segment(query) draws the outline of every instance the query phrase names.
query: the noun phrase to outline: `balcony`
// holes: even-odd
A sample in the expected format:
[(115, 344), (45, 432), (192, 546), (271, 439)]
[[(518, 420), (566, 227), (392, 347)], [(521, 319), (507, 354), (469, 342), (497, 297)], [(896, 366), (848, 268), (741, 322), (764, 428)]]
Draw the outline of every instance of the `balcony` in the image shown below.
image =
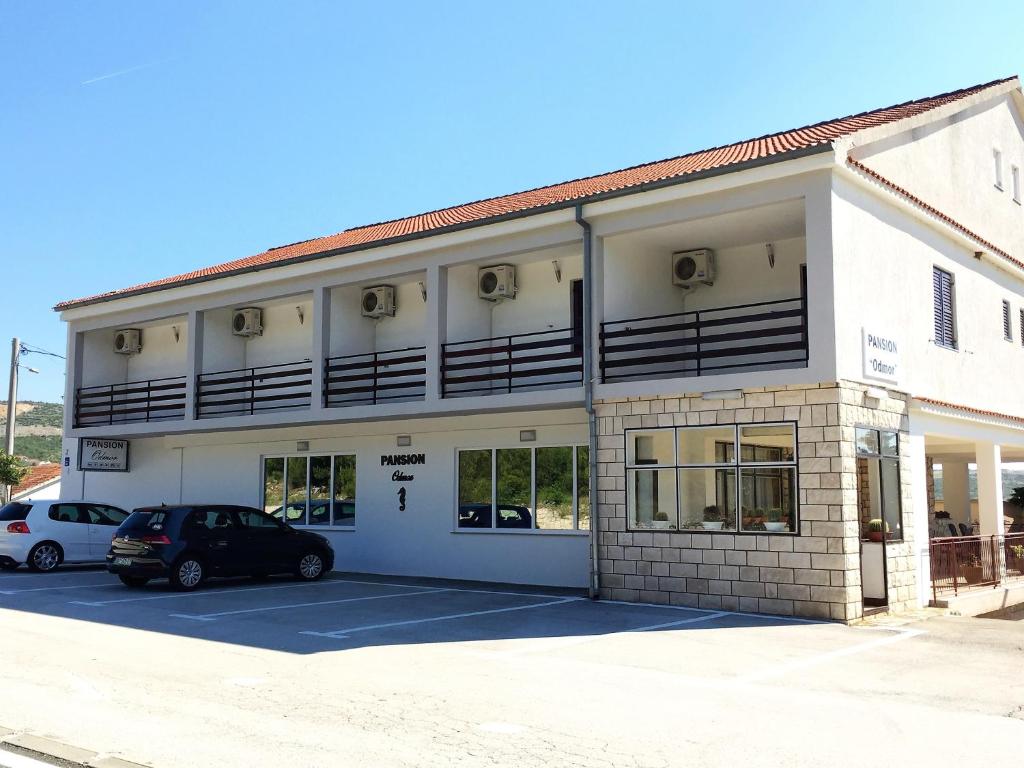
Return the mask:
[(203, 418), (246, 415), (275, 410), (309, 408), (311, 403), (312, 377), (312, 363), (308, 361), (245, 368), (202, 374), (197, 377), (196, 388), (196, 418)]
[(183, 419), (185, 415), (185, 400), (186, 376), (177, 376), (141, 381), (78, 388), (75, 395), (73, 424), (75, 428), (119, 424)]
[(424, 399), (426, 380), (426, 347), (420, 346), (403, 349), (330, 357), (326, 359), (324, 370), (324, 405), (329, 408)]
[(794, 298), (607, 322), (601, 324), (599, 353), (601, 381), (607, 383), (631, 380), (697, 376), (755, 370), (806, 367), (808, 358), (807, 311), (805, 296)]
[(583, 382), (582, 337), (570, 328), (550, 331), (519, 334), (443, 344), (441, 372), (442, 398), (498, 394), (581, 386)]

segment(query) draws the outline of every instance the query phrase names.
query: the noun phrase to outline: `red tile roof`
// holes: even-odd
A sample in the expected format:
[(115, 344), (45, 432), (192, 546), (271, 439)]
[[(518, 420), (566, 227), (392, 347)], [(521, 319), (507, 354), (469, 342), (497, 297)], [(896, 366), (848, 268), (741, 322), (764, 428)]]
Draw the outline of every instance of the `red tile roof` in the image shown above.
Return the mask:
[(40, 486), (47, 484), (61, 476), (61, 465), (58, 463), (49, 463), (29, 467), (27, 472), (20, 482), (12, 488), (12, 497), (16, 497)]
[(336, 234), (270, 249), (262, 253), (182, 274), (94, 296), (61, 302), (55, 307), (57, 311), (116, 298), (289, 263), (317, 256), (378, 246), (418, 236), (485, 224), (500, 218), (565, 207), (597, 198), (644, 189), (695, 175), (730, 168), (737, 170), (747, 165), (783, 160), (818, 149), (825, 150), (831, 142), (861, 130), (884, 125), (921, 114), (1016, 79), (1011, 77), (931, 97), (845, 117), (625, 169), (451, 207), (408, 217), (350, 229)]
[(962, 411), (970, 414), (993, 418), (997, 418), (1024, 424), (1024, 417), (993, 411), (975, 408), (970, 406), (961, 405), (919, 396), (915, 396), (914, 399), (924, 404)]

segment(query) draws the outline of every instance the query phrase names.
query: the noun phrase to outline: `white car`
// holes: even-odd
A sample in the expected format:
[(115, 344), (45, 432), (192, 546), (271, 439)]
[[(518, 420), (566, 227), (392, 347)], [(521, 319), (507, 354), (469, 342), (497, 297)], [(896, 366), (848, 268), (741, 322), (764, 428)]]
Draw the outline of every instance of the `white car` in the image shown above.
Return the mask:
[(34, 571), (43, 572), (52, 571), (63, 563), (103, 563), (109, 548), (113, 534), (130, 513), (109, 504), (79, 501), (39, 500), (28, 499), (9, 503), (0, 510), (0, 569), (13, 570), (23, 563)]

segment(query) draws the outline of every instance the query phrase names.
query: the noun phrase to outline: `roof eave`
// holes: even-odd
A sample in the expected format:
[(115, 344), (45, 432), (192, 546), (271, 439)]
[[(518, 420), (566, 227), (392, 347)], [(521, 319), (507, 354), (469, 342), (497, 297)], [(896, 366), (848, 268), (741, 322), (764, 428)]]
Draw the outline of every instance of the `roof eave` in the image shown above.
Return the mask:
[(322, 251), (264, 264), (228, 270), (214, 274), (202, 275), (167, 284), (126, 290), (108, 295), (59, 303), (52, 308), (58, 312), (115, 301), (126, 298), (223, 279), (229, 277), (283, 267), (344, 254), (369, 250), (476, 228), (546, 213), (574, 208), (579, 205), (613, 199), (729, 174), (832, 151), (834, 143), (826, 141), (818, 144), (728, 165), (608, 191), (497, 215), (477, 220), (459, 223), (356, 245)]

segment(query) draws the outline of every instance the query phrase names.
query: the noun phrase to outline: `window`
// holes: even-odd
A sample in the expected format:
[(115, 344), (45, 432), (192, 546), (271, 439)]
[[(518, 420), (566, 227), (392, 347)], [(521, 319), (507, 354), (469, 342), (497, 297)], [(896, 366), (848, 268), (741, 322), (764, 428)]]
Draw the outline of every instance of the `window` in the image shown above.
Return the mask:
[(50, 507), (48, 515), (51, 520), (62, 522), (69, 522), (86, 524), (90, 522), (89, 517), (84, 505), (70, 504), (55, 504)]
[(192, 512), (186, 524), (193, 528), (211, 530), (228, 530), (237, 528), (231, 515), (229, 509), (209, 508), (207, 509), (199, 509)]
[(857, 495), (862, 539), (873, 541), (902, 540), (902, 534), (899, 447), (899, 434), (894, 431), (858, 428), (856, 432), (856, 443)]
[(257, 510), (239, 509), (235, 511), (242, 528), (257, 529), (265, 529), (282, 530), (280, 523), (274, 518), (264, 514), (260, 514)]
[(626, 430), (626, 476), (629, 525), (631, 529), (691, 530), (791, 533), (798, 532), (797, 504), (796, 437), (794, 424), (770, 424), (724, 425), (651, 430)]
[(999, 190), (1003, 190), (1002, 161), (1002, 153), (997, 149), (993, 149), (993, 155), (995, 170), (995, 185)]
[(934, 334), (934, 340), (937, 345), (951, 349), (956, 349), (955, 298), (954, 278), (952, 274), (937, 267), (933, 267)]
[(1011, 166), (1011, 174), (1012, 194), (1014, 202), (1021, 204), (1020, 170), (1018, 166)]
[(1024, 308), (1019, 310), (1020, 320), (1020, 336), (1021, 344), (1024, 345)]
[(1010, 303), (1004, 300), (1002, 303), (1003, 317), (1003, 329), (1004, 339), (1007, 341), (1012, 341), (1011, 315), (1010, 314)]
[(10, 502), (0, 510), (0, 522), (21, 521), (25, 520), (33, 505), (16, 502)]
[(128, 516), (126, 512), (117, 508), (103, 505), (92, 505), (88, 507), (88, 513), (91, 523), (97, 525), (118, 526), (126, 520)]
[(457, 457), (458, 517), (457, 527), (461, 529), (487, 529), (533, 531), (563, 531), (586, 530), (590, 524), (589, 469), (589, 449), (585, 446), (546, 446), (460, 450)]
[(330, 455), (304, 456), (264, 457), (263, 462), (263, 479), (262, 508), (266, 514), (293, 525), (354, 527), (356, 510), (356, 457), (352, 455)]

